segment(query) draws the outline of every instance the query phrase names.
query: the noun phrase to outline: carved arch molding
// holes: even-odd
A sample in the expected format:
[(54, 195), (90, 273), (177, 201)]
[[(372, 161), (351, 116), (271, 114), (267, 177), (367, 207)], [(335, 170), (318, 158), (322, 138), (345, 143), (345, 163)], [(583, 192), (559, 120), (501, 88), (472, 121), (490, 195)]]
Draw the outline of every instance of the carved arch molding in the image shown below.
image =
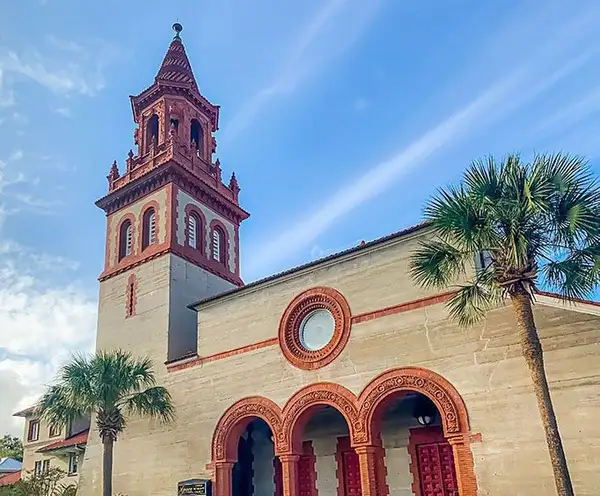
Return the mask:
[(341, 385), (330, 383), (316, 383), (303, 388), (290, 398), (283, 409), (269, 399), (258, 396), (247, 397), (235, 403), (223, 414), (216, 427), (212, 444), (212, 463), (215, 467), (232, 464), (237, 458), (237, 445), (240, 436), (252, 420), (259, 418), (265, 421), (272, 430), (276, 456), (301, 454), (303, 427), (313, 409), (325, 405), (335, 407), (344, 417), (348, 426), (352, 447), (377, 446), (379, 433), (376, 429), (374, 419), (386, 401), (404, 392), (419, 392), (432, 400), (440, 413), (444, 435), (453, 447), (460, 496), (475, 496), (477, 491), (472, 453), (470, 447), (470, 429), (467, 411), (461, 396), (449, 381), (432, 371), (416, 367), (406, 367), (387, 371), (373, 379), (363, 390), (358, 397)]

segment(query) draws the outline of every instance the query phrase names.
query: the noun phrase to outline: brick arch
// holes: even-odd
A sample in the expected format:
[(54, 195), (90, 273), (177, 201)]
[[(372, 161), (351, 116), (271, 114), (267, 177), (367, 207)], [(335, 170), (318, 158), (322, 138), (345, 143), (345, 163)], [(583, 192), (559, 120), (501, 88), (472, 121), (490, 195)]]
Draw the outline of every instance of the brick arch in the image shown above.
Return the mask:
[(394, 397), (403, 392), (417, 392), (429, 398), (436, 406), (440, 414), (443, 430), (446, 437), (463, 434), (469, 432), (469, 422), (466, 407), (459, 393), (450, 382), (436, 373), (427, 369), (416, 367), (405, 367), (387, 371), (373, 379), (363, 390), (359, 396), (360, 411), (359, 416), (365, 427), (365, 436), (355, 441), (370, 444), (372, 440), (373, 419), (378, 408)]
[(282, 415), (280, 407), (269, 399), (259, 396), (251, 396), (238, 401), (226, 410), (219, 420), (214, 433), (212, 443), (212, 459), (214, 463), (225, 462), (233, 462), (237, 460), (237, 449), (240, 436), (252, 420), (259, 418), (265, 421), (272, 431), (276, 451), (284, 438), (282, 427)]
[(300, 390), (289, 399), (283, 410), (283, 431), (284, 441), (279, 447), (278, 454), (288, 453), (293, 454), (302, 454), (302, 435), (304, 427), (314, 409), (320, 406), (331, 406), (343, 415), (347, 423), (351, 439), (356, 438), (356, 433), (364, 430), (364, 426), (360, 423), (359, 412), (356, 395), (341, 385), (323, 382), (310, 385)]
[(212, 252), (213, 234), (213, 230), (218, 227), (222, 233), (223, 237), (222, 241), (224, 246), (221, 247), (222, 257), (225, 259), (220, 262), (226, 269), (231, 270), (230, 261), (230, 248), (235, 250), (231, 243), (228, 229), (222, 221), (216, 218), (213, 218), (210, 223), (209, 228), (210, 249), (207, 254), (208, 258), (212, 260)]

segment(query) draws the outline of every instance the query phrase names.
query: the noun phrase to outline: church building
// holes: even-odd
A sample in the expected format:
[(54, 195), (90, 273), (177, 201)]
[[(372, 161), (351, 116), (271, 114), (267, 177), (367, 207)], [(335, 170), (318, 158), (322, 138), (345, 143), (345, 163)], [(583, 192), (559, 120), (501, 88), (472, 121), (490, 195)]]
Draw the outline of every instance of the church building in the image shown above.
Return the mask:
[[(114, 493), (129, 496), (169, 496), (178, 494), (178, 484), (190, 480), (211, 481), (206, 493), (218, 496), (398, 496), (556, 495), (548, 450), (530, 378), (519, 345), (513, 313), (509, 307), (495, 308), (481, 324), (464, 330), (449, 318), (445, 303), (452, 293), (424, 289), (413, 283), (407, 268), (412, 251), (428, 233), (426, 225), (418, 225), (246, 285), (241, 279), (239, 229), (249, 215), (241, 206), (240, 186), (234, 173), (225, 178), (215, 149), (220, 110), (201, 93), (181, 38), (181, 25), (175, 24), (175, 34), (152, 85), (131, 99), (136, 144), (121, 168), (115, 161), (108, 175), (108, 193), (96, 203), (106, 214), (106, 255), (100, 285), (97, 349), (124, 349), (153, 359), (159, 380), (172, 394), (177, 418), (173, 424), (132, 417), (114, 449)], [(600, 304), (587, 301), (563, 302), (554, 294), (538, 294), (534, 311), (545, 353), (548, 378), (576, 494), (592, 496), (600, 492)], [(101, 495), (102, 445), (92, 423), (80, 472), (79, 495)], [(264, 195), (264, 191), (246, 191), (247, 195)]]

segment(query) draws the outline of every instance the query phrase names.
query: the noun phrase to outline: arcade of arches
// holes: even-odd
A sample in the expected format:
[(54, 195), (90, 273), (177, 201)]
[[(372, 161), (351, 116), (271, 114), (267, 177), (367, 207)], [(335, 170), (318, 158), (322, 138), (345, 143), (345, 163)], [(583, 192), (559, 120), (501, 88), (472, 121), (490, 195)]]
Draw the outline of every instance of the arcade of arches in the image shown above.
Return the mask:
[(316, 383), (301, 389), (289, 399), (283, 409), (267, 398), (256, 396), (239, 400), (223, 414), (214, 433), (212, 451), (212, 466), (214, 470), (214, 495), (219, 496), (351, 496), (386, 496), (392, 494), (414, 494), (420, 496), (475, 496), (477, 491), (470, 442), (471, 436), (466, 408), (456, 389), (444, 378), (429, 370), (413, 367), (388, 370), (370, 382), (358, 397), (341, 385), (330, 383)]

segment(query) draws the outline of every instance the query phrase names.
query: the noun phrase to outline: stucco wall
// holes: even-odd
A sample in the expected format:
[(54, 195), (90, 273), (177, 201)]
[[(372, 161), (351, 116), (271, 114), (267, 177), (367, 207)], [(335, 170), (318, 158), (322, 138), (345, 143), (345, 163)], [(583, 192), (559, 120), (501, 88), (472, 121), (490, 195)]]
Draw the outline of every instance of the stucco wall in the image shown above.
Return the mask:
[[(521, 357), (510, 309), (499, 309), (491, 312), (485, 322), (469, 329), (460, 329), (448, 319), (444, 306), (440, 304), (353, 324), (348, 344), (334, 363), (315, 371), (300, 371), (287, 362), (276, 344), (165, 375), (164, 382), (173, 395), (177, 409), (178, 423), (167, 427), (145, 420), (131, 420), (115, 451), (115, 491), (132, 496), (172, 494), (178, 480), (209, 476), (210, 448), (214, 429), (222, 413), (234, 402), (249, 395), (262, 395), (283, 406), (292, 394), (308, 384), (320, 381), (338, 382), (357, 394), (378, 374), (393, 367), (418, 366), (430, 369), (447, 378), (464, 398), (469, 413), (472, 432), (481, 434), (482, 442), (472, 444), (480, 495), (533, 494), (542, 496), (555, 494), (552, 475), (540, 420), (525, 364)], [(428, 294), (414, 287), (407, 273), (407, 260), (415, 240), (400, 240), (331, 265), (320, 267), (200, 308), (198, 318), (198, 347), (201, 357), (276, 337), (279, 321), (286, 306), (301, 291), (319, 285), (335, 287), (348, 299), (353, 315), (415, 300)], [(599, 316), (540, 304), (536, 306), (536, 316), (546, 354), (548, 375), (577, 495), (595, 496), (600, 483), (600, 422), (600, 373), (597, 356), (600, 333)], [(159, 348), (160, 321), (150, 320), (131, 329), (125, 327), (123, 342), (137, 350)], [(98, 485), (93, 490), (90, 481), (98, 481), (100, 454), (97, 444), (87, 449), (83, 482), (85, 495), (100, 494)], [(397, 461), (396, 487), (404, 487), (405, 474), (398, 453), (390, 458)], [(101, 314), (111, 314), (111, 301), (101, 299)], [(109, 316), (99, 331), (105, 334)], [(120, 303), (115, 312), (122, 316)], [(150, 263), (144, 270), (154, 272)], [(99, 336), (99, 344), (107, 339)]]

